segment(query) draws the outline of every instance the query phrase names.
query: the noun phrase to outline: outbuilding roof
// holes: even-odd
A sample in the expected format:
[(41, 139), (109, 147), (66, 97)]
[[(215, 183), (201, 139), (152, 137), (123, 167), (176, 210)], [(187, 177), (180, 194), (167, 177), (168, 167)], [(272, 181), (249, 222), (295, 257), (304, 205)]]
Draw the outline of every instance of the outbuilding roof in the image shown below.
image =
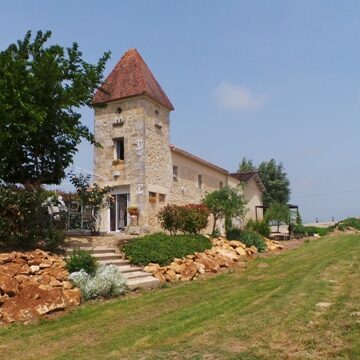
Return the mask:
[(248, 182), (250, 179), (254, 178), (254, 179), (258, 185), (260, 190), (263, 192), (267, 190), (266, 189), (264, 184), (258, 172), (256, 171), (249, 171), (247, 172), (241, 172), (231, 173), (230, 175), (235, 178), (239, 180), (241, 182)]

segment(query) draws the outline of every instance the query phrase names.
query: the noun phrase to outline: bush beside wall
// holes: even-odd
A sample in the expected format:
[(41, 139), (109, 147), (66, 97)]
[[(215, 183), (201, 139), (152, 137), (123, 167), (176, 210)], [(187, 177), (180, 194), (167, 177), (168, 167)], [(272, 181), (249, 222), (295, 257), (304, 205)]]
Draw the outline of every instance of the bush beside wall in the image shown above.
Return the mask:
[(189, 204), (184, 206), (174, 205), (168, 205), (163, 208), (158, 214), (158, 218), (163, 229), (170, 232), (173, 235), (179, 232), (186, 234), (190, 234), (194, 235), (199, 234), (202, 229), (206, 228), (208, 222), (208, 218), (210, 213), (206, 206), (199, 204)]
[(53, 222), (47, 212), (47, 207), (42, 205), (46, 200), (54, 194), (42, 188), (36, 187), (29, 187), (25, 188), (16, 186), (8, 186), (2, 185), (0, 189), (0, 245), (4, 248), (21, 248), (28, 249), (37, 247), (41, 247), (50, 250), (56, 249), (64, 241), (64, 236), (61, 230), (61, 224)]

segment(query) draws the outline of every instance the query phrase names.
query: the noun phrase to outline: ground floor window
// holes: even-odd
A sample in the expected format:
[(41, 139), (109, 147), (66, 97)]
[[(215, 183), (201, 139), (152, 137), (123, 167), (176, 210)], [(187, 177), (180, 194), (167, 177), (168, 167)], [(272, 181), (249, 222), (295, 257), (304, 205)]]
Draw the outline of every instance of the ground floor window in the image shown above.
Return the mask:
[(159, 201), (160, 203), (164, 203), (166, 199), (166, 195), (164, 194), (159, 194)]

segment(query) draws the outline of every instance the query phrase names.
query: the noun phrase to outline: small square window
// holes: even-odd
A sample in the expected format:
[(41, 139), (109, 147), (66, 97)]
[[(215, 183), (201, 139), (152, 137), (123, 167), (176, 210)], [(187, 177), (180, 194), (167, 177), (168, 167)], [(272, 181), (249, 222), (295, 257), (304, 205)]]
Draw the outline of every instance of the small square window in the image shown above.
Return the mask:
[(202, 189), (202, 175), (199, 174), (198, 177), (198, 188), (201, 189)]
[(166, 199), (166, 195), (164, 194), (159, 194), (159, 201), (160, 203), (164, 203)]
[(173, 181), (178, 181), (178, 168), (177, 166), (173, 166)]
[(149, 202), (153, 204), (156, 203), (156, 193), (154, 192), (149, 192)]

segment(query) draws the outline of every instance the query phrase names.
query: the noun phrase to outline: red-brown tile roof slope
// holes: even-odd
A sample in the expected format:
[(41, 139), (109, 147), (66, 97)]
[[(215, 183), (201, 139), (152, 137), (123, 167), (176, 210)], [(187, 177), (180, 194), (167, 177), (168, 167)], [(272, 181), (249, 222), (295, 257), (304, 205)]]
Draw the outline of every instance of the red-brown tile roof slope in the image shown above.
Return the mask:
[(94, 97), (94, 103), (102, 103), (121, 99), (137, 95), (146, 95), (169, 110), (174, 110), (173, 106), (163, 90), (142, 58), (136, 49), (131, 49), (124, 54), (105, 81), (102, 87), (107, 93), (98, 90)]

